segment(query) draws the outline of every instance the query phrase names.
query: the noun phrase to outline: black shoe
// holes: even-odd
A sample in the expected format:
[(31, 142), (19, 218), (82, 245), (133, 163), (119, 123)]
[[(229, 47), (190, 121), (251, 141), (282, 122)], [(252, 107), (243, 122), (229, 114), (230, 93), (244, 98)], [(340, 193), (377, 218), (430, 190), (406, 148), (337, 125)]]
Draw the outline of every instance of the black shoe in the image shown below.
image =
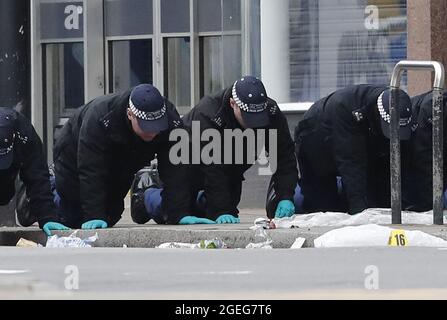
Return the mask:
[(145, 198), (144, 194), (146, 190), (152, 187), (155, 188), (162, 188), (162, 183), (159, 177), (157, 168), (154, 164), (153, 166), (144, 168), (138, 171), (135, 176), (131, 189), (131, 216), (133, 221), (138, 224), (144, 224), (150, 220), (150, 218), (147, 212), (144, 204)]
[(16, 198), (16, 219), (18, 224), (23, 227), (28, 227), (32, 225), (36, 222), (37, 222), (37, 217), (33, 216), (30, 211), (30, 205), (29, 207), (30, 200), (27, 196), (26, 193), (26, 189), (23, 183), (20, 186), (19, 191)]

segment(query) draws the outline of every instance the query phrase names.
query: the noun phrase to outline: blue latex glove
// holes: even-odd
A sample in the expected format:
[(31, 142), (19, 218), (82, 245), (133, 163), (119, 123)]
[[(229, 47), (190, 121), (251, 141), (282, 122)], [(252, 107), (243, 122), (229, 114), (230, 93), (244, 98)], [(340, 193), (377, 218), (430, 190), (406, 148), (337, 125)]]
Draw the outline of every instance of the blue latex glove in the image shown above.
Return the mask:
[(293, 202), (289, 200), (283, 200), (278, 203), (277, 209), (275, 214), (275, 218), (281, 218), (290, 217), (295, 214), (295, 206)]
[(238, 224), (240, 223), (240, 219), (233, 216), (233, 215), (226, 214), (220, 216), (216, 219), (216, 223), (221, 224)]
[(69, 228), (62, 224), (54, 222), (49, 222), (45, 224), (42, 229), (46, 234), (47, 236), (51, 236), (52, 235), (51, 230), (70, 230)]
[(216, 222), (209, 219), (204, 218), (200, 218), (193, 216), (184, 216), (179, 222), (180, 225), (184, 225), (201, 224), (215, 224)]
[(86, 222), (80, 227), (84, 230), (99, 229), (104, 229), (108, 227), (108, 223), (102, 220), (91, 220)]

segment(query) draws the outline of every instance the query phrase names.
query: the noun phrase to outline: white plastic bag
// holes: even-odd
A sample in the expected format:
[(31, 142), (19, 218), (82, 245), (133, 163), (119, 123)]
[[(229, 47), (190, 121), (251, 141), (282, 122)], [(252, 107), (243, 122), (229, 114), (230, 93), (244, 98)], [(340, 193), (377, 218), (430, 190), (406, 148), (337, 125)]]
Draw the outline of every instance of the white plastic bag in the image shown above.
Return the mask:
[(256, 230), (255, 231), (255, 243), (249, 243), (246, 247), (246, 249), (273, 249), (271, 245), (273, 241), (272, 240), (263, 227), (258, 225)]
[(87, 248), (92, 247), (92, 244), (99, 238), (97, 233), (93, 236), (86, 239), (82, 239), (76, 236), (78, 230), (77, 230), (68, 237), (60, 237), (56, 235), (49, 237), (46, 244), (46, 248)]
[(185, 243), (175, 242), (172, 242), (168, 243), (163, 243), (156, 247), (156, 248), (163, 249), (196, 249), (198, 248), (197, 244)]
[(190, 243), (186, 243), (174, 242), (160, 244), (160, 245), (155, 248), (164, 249), (226, 249), (227, 245), (220, 239), (218, 238), (214, 238), (216, 239), (208, 240), (202, 240), (198, 243), (194, 244)]

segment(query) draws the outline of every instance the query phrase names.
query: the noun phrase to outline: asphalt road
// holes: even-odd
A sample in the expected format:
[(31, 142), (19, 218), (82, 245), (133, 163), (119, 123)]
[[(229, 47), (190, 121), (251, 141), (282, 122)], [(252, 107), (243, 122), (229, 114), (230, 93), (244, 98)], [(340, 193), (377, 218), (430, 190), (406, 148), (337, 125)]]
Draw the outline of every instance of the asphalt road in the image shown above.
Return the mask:
[(341, 298), (447, 298), (447, 250), (429, 248), (319, 249), (277, 250), (224, 250), (122, 249), (27, 249), (2, 247), (0, 251), (0, 299), (31, 298), (87, 298), (106, 299), (110, 298), (149, 299), (260, 299)]

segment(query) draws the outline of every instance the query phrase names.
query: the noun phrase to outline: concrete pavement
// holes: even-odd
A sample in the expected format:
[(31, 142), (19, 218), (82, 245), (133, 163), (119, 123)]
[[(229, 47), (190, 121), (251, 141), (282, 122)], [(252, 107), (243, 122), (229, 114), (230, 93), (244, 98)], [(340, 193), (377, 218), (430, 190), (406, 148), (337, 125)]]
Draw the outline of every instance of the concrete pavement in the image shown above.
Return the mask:
[[(203, 225), (181, 226), (171, 226), (157, 225), (153, 221), (143, 226), (134, 224), (127, 209), (123, 217), (116, 227), (104, 230), (92, 231), (79, 231), (78, 235), (83, 238), (94, 235), (97, 231), (99, 238), (95, 246), (104, 247), (121, 247), (125, 246), (140, 248), (153, 248), (161, 243), (170, 242), (180, 242), (195, 243), (207, 239), (220, 238), (231, 248), (244, 248), (249, 242), (255, 242), (255, 232), (248, 228), (253, 225), (254, 220), (266, 214), (259, 209), (245, 209), (240, 213), (241, 224), (235, 225)], [(312, 247), (314, 239), (335, 228), (332, 227), (317, 227), (313, 228), (303, 228), (266, 230), (272, 239), (274, 248), (290, 248), (297, 237), (306, 238), (305, 247)], [(0, 228), (0, 246), (14, 246), (21, 237), (43, 244), (46, 244), (46, 236), (37, 228)], [(447, 226), (404, 225), (395, 227), (410, 230), (419, 230), (447, 240)], [(58, 232), (59, 235), (68, 235), (72, 232)]]
[[(0, 248), (0, 299), (31, 298), (50, 299), (168, 299), (172, 300), (193, 299), (248, 299), (253, 300), (268, 299), (447, 299), (447, 251), (442, 249), (424, 248), (390, 248), (275, 250), (188, 250), (101, 248), (79, 249), (46, 249)], [(73, 287), (74, 282), (78, 284), (78, 289)], [(77, 280), (71, 281), (74, 274)]]

